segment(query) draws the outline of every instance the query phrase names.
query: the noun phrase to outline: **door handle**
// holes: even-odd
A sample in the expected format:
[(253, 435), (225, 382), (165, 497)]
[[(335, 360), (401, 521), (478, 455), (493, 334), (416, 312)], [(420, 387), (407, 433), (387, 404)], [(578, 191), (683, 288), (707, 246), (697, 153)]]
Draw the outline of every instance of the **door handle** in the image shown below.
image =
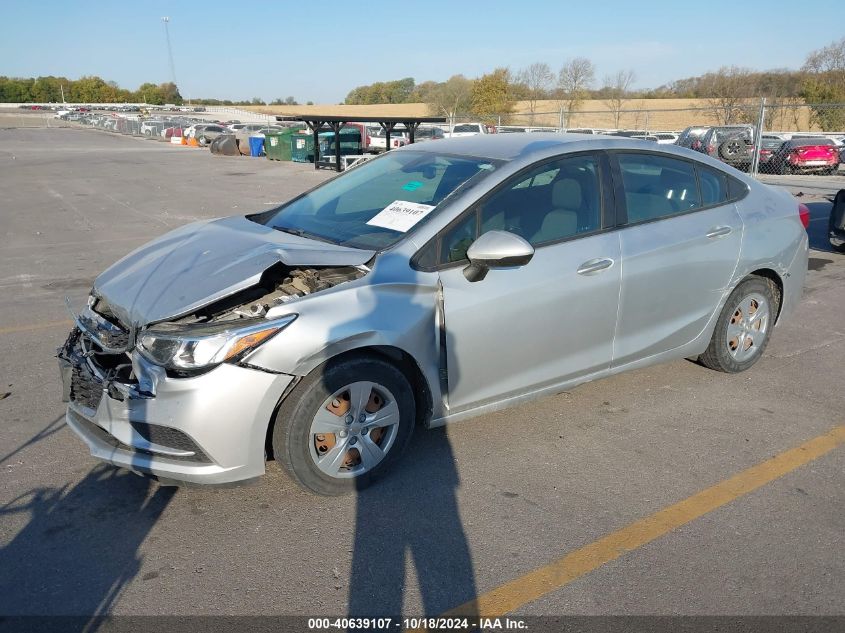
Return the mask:
[(706, 236), (711, 239), (722, 237), (727, 235), (732, 232), (732, 228), (729, 226), (718, 226), (710, 229)]
[(614, 260), (607, 258), (599, 258), (595, 259), (592, 259), (585, 262), (578, 268), (577, 273), (583, 275), (587, 275), (594, 274), (609, 268), (613, 265)]

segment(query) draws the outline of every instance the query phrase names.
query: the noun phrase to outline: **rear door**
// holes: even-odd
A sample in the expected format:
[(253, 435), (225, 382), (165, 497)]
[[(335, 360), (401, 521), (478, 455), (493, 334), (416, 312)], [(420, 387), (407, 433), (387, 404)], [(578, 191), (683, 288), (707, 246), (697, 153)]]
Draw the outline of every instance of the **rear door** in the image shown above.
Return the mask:
[(743, 230), (743, 225), (734, 203), (728, 200), (728, 177), (723, 171), (669, 155), (649, 152), (619, 152), (611, 153), (615, 182), (621, 203), (618, 212), (624, 225), (620, 231), (622, 271), (619, 317), (613, 355), (614, 367), (674, 349), (691, 341), (699, 335), (716, 309), (732, 278), (739, 259)]

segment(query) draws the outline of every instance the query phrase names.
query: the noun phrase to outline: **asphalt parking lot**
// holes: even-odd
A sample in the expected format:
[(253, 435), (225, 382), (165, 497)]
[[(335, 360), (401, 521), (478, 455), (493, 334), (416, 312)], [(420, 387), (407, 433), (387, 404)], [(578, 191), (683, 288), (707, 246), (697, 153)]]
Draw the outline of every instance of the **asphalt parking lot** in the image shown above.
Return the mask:
[[(825, 236), (830, 205), (823, 196), (845, 185), (845, 177), (771, 180), (790, 186), (811, 207), (811, 259), (803, 303), (792, 320), (779, 324), (764, 358), (749, 372), (731, 377), (684, 360), (630, 373), (430, 433), (419, 429), (402, 466), (388, 479), (358, 495), (328, 499), (303, 492), (271, 462), (267, 475), (253, 485), (235, 488), (169, 488), (95, 462), (65, 424), (54, 353), (70, 329), (63, 297), (81, 306), (95, 276), (108, 265), (151, 238), (190, 221), (266, 209), (334, 174), (304, 165), (212, 156), (208, 151), (77, 129), (0, 130), (0, 481), (0, 615), (183, 614), (236, 615), (435, 615), (459, 608), (522, 615), (845, 615), (845, 485), (845, 390), (841, 389), (845, 354), (845, 256), (830, 252)], [(717, 504), (695, 494), (710, 487), (721, 493)], [(668, 520), (664, 510), (685, 504)]]

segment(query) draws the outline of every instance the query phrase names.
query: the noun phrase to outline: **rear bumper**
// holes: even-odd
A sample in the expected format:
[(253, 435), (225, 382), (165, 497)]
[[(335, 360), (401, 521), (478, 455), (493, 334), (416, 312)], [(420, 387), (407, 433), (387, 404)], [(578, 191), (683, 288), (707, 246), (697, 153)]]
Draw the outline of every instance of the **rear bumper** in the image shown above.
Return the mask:
[(778, 323), (790, 317), (800, 302), (807, 273), (809, 250), (808, 237), (806, 231), (792, 261), (782, 277), (783, 285), (783, 294), (782, 303), (778, 319)]
[[(66, 415), (66, 423), (87, 445), (92, 456), (119, 467), (160, 478), (197, 483), (222, 484), (253, 478), (264, 473), (266, 433), (276, 405), (294, 377), (232, 365), (223, 364), (203, 375), (192, 378), (169, 378), (160, 367), (146, 365), (143, 370), (152, 373), (156, 395), (127, 394), (103, 384), (99, 403), (86, 392), (86, 398), (70, 399)], [(71, 369), (66, 361), (60, 361), (66, 395), (71, 395)]]
[(830, 169), (836, 169), (839, 165), (839, 161), (833, 161), (829, 162), (826, 162), (822, 164), (807, 164), (803, 162), (793, 163), (788, 163), (793, 170), (808, 171), (818, 171)]

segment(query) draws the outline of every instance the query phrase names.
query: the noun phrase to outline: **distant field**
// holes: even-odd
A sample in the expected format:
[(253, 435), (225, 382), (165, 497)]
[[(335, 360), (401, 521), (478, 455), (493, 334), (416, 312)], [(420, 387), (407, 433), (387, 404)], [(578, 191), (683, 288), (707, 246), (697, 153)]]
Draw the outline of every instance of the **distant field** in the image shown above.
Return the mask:
[[(632, 99), (625, 102), (619, 124), (619, 128), (659, 130), (679, 130), (693, 124), (716, 124), (716, 120), (711, 111), (694, 109), (708, 107), (707, 101), (694, 99)], [(365, 116), (433, 116), (424, 103), (407, 104), (386, 104), (362, 106), (345, 105), (281, 106), (244, 106), (243, 109), (274, 115), (315, 114)], [(569, 127), (615, 128), (613, 116), (605, 102), (598, 100), (589, 100), (584, 102), (568, 123)], [(548, 126), (558, 126), (560, 106), (557, 101), (540, 101), (536, 103), (533, 122), (528, 114), (517, 114), (502, 118), (502, 124)], [(810, 131), (809, 111), (805, 106), (790, 110), (785, 108), (777, 111), (772, 119), (771, 130)], [(527, 113), (530, 105), (525, 101), (517, 103), (514, 113)], [(750, 105), (751, 110), (756, 120), (756, 105)]]

